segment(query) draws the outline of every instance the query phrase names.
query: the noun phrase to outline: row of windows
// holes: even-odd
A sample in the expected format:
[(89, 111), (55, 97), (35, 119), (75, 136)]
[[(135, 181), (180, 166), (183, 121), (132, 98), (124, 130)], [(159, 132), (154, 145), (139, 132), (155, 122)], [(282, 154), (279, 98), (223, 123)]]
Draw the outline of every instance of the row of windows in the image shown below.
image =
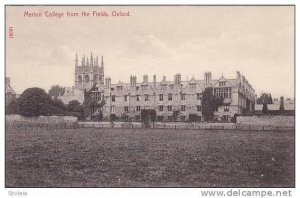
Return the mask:
[[(164, 121), (164, 119), (165, 121), (164, 116), (158, 115), (157, 117), (157, 121)], [(174, 119), (174, 117), (172, 116), (165, 116), (166, 120), (169, 121), (173, 121)], [(182, 121), (186, 121), (186, 116), (182, 115), (184, 116), (180, 116), (180, 120)], [(199, 116), (199, 117), (201, 121), (201, 116)]]
[[(173, 109), (172, 105), (167, 105), (167, 109), (168, 111), (172, 111)], [(159, 105), (159, 111), (164, 111), (164, 107), (163, 105)], [(186, 106), (185, 105), (181, 105), (181, 111), (185, 111), (186, 110)], [(198, 112), (202, 111), (202, 107), (199, 105), (197, 105), (197, 111), (200, 111)], [(141, 106), (136, 106), (136, 111), (139, 112), (141, 111)], [(125, 112), (128, 112), (129, 111), (129, 107), (127, 106), (125, 106), (124, 109)], [(115, 112), (115, 106), (111, 106), (111, 112)], [(145, 109), (148, 109), (146, 106)]]
[[(77, 79), (78, 83), (81, 84), (84, 82), (87, 83), (89, 83), (90, 79), (89, 75), (85, 75), (84, 80), (83, 79), (81, 75), (79, 75)], [(94, 75), (93, 80), (96, 81), (97, 81), (98, 78), (97, 75)], [(99, 81), (102, 81), (102, 79), (100, 75), (99, 77)]]
[(99, 93), (95, 93), (91, 94), (91, 97), (92, 101), (100, 101), (101, 99), (101, 92), (97, 92)]
[[(201, 112), (202, 111), (202, 107), (201, 105), (197, 105), (196, 107), (198, 112)], [(173, 106), (171, 105), (167, 105), (167, 109), (168, 111), (172, 111), (173, 110)], [(186, 107), (185, 105), (181, 105), (181, 106), (180, 110), (184, 112), (185, 110), (186, 112)], [(224, 106), (224, 111), (227, 112), (229, 111), (229, 106), (227, 105)], [(164, 111), (164, 107), (163, 105), (159, 105), (159, 111)], [(136, 106), (136, 111), (139, 112), (141, 111), (141, 106)], [(129, 107), (127, 106), (125, 106), (124, 109), (125, 112), (129, 112)], [(115, 112), (115, 106), (111, 106), (111, 112)], [(148, 107), (145, 107), (143, 108), (148, 109)], [(216, 111), (218, 111), (217, 107), (215, 110)]]
[[(171, 101), (173, 100), (173, 94), (170, 93), (166, 96), (168, 96), (168, 100)], [(202, 98), (202, 93), (197, 93), (197, 100), (201, 100)], [(164, 94), (159, 94), (159, 101), (163, 101), (164, 99)], [(149, 101), (149, 94), (145, 94), (144, 96), (144, 100), (147, 101)], [(186, 98), (186, 94), (181, 94), (181, 100), (185, 100)], [(115, 102), (116, 98), (116, 96), (114, 95), (112, 95), (112, 102)], [(124, 97), (124, 101), (128, 101), (128, 95), (125, 95)], [(140, 101), (140, 95), (137, 95), (136, 98), (137, 101)]]
[(231, 88), (229, 87), (227, 88), (215, 88), (214, 91), (214, 95), (218, 98), (231, 98)]
[[(167, 90), (167, 84), (163, 84), (160, 86), (160, 90)], [(196, 83), (191, 83), (190, 85), (189, 83), (189, 88), (191, 89), (195, 89), (196, 87)], [(144, 91), (147, 90), (148, 86), (149, 85), (141, 85), (141, 89)], [(122, 90), (122, 86), (117, 86), (117, 90), (120, 90), (118, 91)], [(174, 85), (172, 84), (170, 86), (172, 90), (174, 87)], [(136, 87), (136, 90), (140, 89), (138, 88), (140, 87)], [(182, 85), (181, 86), (182, 88)]]

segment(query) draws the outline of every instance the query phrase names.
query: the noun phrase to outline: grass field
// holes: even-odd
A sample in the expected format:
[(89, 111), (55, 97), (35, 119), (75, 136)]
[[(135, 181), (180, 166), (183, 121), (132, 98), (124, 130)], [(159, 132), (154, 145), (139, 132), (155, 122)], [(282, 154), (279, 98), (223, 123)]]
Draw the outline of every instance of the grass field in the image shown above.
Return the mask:
[(47, 131), (18, 131), (6, 130), (6, 187), (294, 187), (294, 132), (250, 131), (197, 131), (193, 130), (123, 129), (66, 129)]

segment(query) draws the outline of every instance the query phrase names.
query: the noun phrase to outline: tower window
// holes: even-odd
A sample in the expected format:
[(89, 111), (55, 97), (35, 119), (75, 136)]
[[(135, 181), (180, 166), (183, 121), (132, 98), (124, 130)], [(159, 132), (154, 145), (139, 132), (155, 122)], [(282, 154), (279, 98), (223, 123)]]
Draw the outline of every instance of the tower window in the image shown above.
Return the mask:
[(82, 76), (80, 75), (79, 74), (78, 79), (79, 84), (82, 84)]
[(229, 106), (227, 105), (224, 106), (224, 111), (228, 112), (229, 110)]
[(145, 94), (145, 101), (149, 101), (149, 94)]
[(90, 79), (88, 75), (85, 75), (85, 82), (88, 83), (89, 83)]
[(112, 95), (112, 99), (111, 97), (113, 103), (114, 101), (115, 103), (115, 95)]

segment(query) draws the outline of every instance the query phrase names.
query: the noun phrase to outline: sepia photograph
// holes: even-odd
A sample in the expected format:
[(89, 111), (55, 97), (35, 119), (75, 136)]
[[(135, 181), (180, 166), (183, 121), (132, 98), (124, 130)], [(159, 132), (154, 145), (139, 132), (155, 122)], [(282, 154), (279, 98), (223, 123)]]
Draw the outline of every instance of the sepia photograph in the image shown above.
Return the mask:
[(5, 188), (12, 188), (153, 188), (295, 188), (295, 5), (5, 5)]

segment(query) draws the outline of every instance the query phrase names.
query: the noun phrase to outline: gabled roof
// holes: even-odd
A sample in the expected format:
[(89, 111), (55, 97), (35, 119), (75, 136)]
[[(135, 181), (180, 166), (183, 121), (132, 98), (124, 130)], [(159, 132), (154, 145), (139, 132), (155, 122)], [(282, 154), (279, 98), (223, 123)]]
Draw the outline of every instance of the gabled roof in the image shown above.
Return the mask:
[(193, 76), (189, 82), (189, 84), (197, 84), (197, 82), (195, 78)]
[(10, 93), (14, 95), (16, 94), (14, 90), (13, 90), (7, 83), (5, 87), (5, 93), (7, 93), (5, 94)]
[(114, 86), (124, 86), (126, 84), (121, 82), (122, 81), (117, 81), (119, 82)]

